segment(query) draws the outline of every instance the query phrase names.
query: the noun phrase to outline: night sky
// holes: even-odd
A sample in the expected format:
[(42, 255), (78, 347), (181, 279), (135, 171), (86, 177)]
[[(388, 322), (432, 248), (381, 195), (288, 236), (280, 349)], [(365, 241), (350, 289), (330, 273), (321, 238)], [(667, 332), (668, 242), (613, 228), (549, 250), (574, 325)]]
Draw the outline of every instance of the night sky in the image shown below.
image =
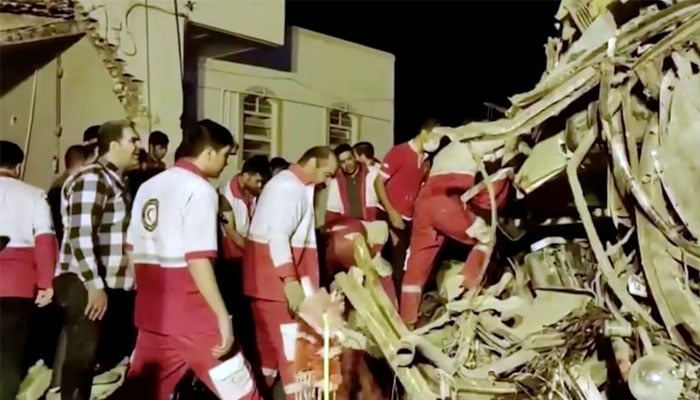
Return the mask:
[(512, 2), (499, 0), (483, 1), (462, 0), (444, 1), (317, 1), (287, 0), (287, 24), (305, 28), (389, 52), (396, 56), (395, 109), (395, 136), (398, 141), (407, 140), (415, 134), (424, 120), (429, 117), (438, 118), (444, 125), (459, 125), (466, 119), (486, 119), (485, 101), (508, 107), (507, 96), (531, 89), (541, 76), (545, 65), (544, 45), (548, 37), (554, 33), (554, 16), (559, 4), (557, 0)]

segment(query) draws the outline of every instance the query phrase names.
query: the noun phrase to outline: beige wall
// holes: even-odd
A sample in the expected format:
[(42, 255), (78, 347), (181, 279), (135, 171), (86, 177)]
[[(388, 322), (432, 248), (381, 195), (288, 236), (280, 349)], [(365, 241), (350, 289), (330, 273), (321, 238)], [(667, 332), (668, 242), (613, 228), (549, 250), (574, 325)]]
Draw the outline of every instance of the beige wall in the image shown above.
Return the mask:
[[(64, 77), (60, 81), (60, 102), (57, 96), (57, 58), (36, 72), (36, 90), (34, 90), (34, 77), (31, 76), (0, 98), (0, 138), (18, 143), (25, 151), (27, 158), (25, 178), (28, 182), (45, 188), (49, 186), (54, 176), (53, 159), (59, 160), (63, 171), (63, 154), (69, 146), (81, 142), (84, 129), (90, 125), (97, 124), (109, 119), (125, 118), (124, 110), (112, 91), (112, 80), (93, 47), (85, 37), (64, 52), (60, 58)], [(62, 133), (59, 139), (55, 134), (62, 125)], [(24, 148), (29, 136), (29, 149)], [(32, 115), (32, 104), (35, 110)], [(56, 116), (60, 113), (60, 121)]]
[[(299, 28), (292, 29), (294, 72), (284, 72), (246, 65), (209, 59), (202, 63), (200, 74), (200, 87), (199, 114), (228, 126), (232, 131), (240, 135), (242, 122), (241, 101), (245, 93), (255, 88), (264, 88), (277, 105), (278, 139), (273, 156), (280, 155), (293, 162), (310, 146), (327, 143), (327, 110), (339, 103), (347, 104), (351, 112), (356, 118), (355, 141), (366, 140), (373, 143), (380, 158), (393, 144), (394, 55)], [(223, 179), (229, 177), (240, 167), (237, 160), (232, 160)]]

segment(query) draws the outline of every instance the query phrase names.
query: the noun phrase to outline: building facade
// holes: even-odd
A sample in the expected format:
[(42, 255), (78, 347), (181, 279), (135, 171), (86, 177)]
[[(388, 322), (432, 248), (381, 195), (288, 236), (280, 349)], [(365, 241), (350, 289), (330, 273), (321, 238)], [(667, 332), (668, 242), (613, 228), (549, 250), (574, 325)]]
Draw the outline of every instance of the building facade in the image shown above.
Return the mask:
[[(45, 188), (63, 168), (62, 155), (69, 146), (81, 142), (83, 129), (109, 119), (132, 118), (144, 140), (151, 130), (161, 130), (170, 136), (172, 146), (166, 162), (171, 162), (174, 149), (181, 140), (181, 123), (198, 118), (210, 118), (230, 128), (242, 145), (242, 150), (232, 161), (222, 180), (232, 175), (246, 157), (255, 154), (286, 157), (293, 162), (305, 149), (313, 145), (368, 140), (375, 144), (380, 157), (393, 143), (393, 105), (394, 57), (386, 53), (299, 28), (285, 28), (283, 0), (217, 0), (179, 1), (88, 0), (69, 2), (61, 0), (31, 0), (32, 7), (17, 7), (20, 2), (1, 0), (0, 5), (0, 59), (3, 75), (0, 90), (0, 138), (18, 143), (28, 153), (24, 180)], [(36, 29), (49, 23), (60, 28)]]

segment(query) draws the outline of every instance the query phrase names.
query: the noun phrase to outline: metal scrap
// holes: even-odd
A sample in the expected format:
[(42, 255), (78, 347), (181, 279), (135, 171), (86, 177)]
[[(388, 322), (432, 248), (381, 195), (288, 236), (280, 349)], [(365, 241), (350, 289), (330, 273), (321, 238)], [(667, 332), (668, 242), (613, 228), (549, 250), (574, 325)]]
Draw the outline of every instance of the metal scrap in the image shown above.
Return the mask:
[[(543, 77), (533, 90), (511, 97), (512, 105), (501, 120), (474, 122), (452, 129), (454, 139), (465, 141), (521, 136), (534, 147), (513, 180), (522, 202), (549, 190), (565, 203), (555, 211), (539, 210), (538, 217), (506, 214), (498, 219), (505, 235), (496, 244), (489, 277), (478, 290), (461, 293), (453, 278), (460, 268), (447, 261), (437, 275), (438, 292), (425, 293), (423, 323), (410, 333), (380, 289), (362, 244), (357, 242), (357, 266), (363, 270), (364, 281), (340, 273), (335, 280), (359, 315), (363, 333), (378, 344), (410, 399), (589, 399), (621, 398), (619, 386), (626, 385), (637, 400), (656, 399), (700, 399), (700, 245), (700, 208), (695, 196), (700, 184), (700, 140), (700, 0), (657, 2), (625, 2), (626, 12), (637, 12), (632, 18), (616, 16), (621, 2), (604, 0), (563, 0), (558, 14), (560, 37), (550, 38), (546, 46), (547, 64)], [(513, 254), (510, 243), (524, 244)]]

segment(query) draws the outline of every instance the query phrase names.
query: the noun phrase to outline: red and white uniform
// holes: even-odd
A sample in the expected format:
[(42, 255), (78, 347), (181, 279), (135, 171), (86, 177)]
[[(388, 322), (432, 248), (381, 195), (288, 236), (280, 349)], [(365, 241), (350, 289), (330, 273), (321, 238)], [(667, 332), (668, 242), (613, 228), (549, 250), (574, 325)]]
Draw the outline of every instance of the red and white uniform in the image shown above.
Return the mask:
[(296, 342), (296, 324), (289, 312), (284, 292), (283, 279), (290, 277), (298, 279), (307, 294), (319, 287), (318, 255), (316, 247), (314, 209), (314, 182), (298, 165), (293, 165), (287, 170), (281, 171), (266, 184), (258, 200), (255, 213), (252, 219), (243, 258), (243, 293), (252, 299), (251, 305), (255, 322), (256, 341), (264, 374), (270, 384), (279, 371), (287, 395), (291, 396), (299, 391), (292, 367)]
[[(477, 217), (474, 211), (486, 211), (491, 208), (487, 190), (481, 191), (465, 205), (460, 198), (463, 193), (474, 186), (478, 165), (476, 161), (470, 157), (471, 148), (464, 143), (452, 142), (438, 153), (434, 159), (430, 174), (416, 201), (415, 214), (401, 291), (400, 312), (403, 320), (408, 324), (414, 324), (417, 319), (423, 288), (432, 270), (435, 259), (443, 244), (445, 238), (449, 237), (466, 245), (474, 246), (470, 252), (463, 268), (464, 282), (465, 287), (475, 284), (481, 272), (481, 268), (490, 250), (486, 245), (479, 243), (470, 232)], [(509, 184), (508, 178), (493, 182), (498, 208), (502, 207), (507, 199)]]
[(51, 213), (44, 191), (13, 177), (0, 173), (0, 236), (8, 236), (10, 240), (5, 249), (0, 252), (0, 297), (35, 298), (37, 288), (42, 289), (51, 288), (57, 259), (58, 244), (53, 230)]
[[(189, 368), (212, 390), (217, 393), (209, 376), (209, 370), (221, 363), (211, 355), (211, 348), (219, 343), (220, 337), (216, 317), (199, 291), (188, 268), (188, 260), (217, 257), (217, 223), (218, 195), (196, 166), (185, 160), (180, 160), (171, 168), (150, 179), (140, 187), (133, 204), (131, 221), (127, 234), (127, 247), (131, 249), (135, 266), (136, 286), (135, 323), (139, 330), (134, 356), (129, 374), (130, 378), (153, 379), (157, 382), (148, 382), (154, 391), (153, 399), (167, 399)], [(259, 399), (258, 392), (254, 389), (244, 398)]]
[(429, 166), (425, 156), (416, 148), (412, 141), (393, 146), (386, 155), (378, 172), (386, 179), (386, 190), (389, 200), (395, 209), (402, 215), (405, 220), (411, 220), (414, 214), (414, 204), (420, 189), (428, 172)]
[[(379, 206), (379, 202), (374, 187), (374, 182), (379, 172), (379, 168), (369, 168), (358, 162), (357, 177), (359, 181), (359, 197), (363, 213), (362, 220), (369, 221), (374, 221), (377, 216), (377, 210)], [(338, 171), (335, 178), (330, 181), (328, 188), (328, 195), (325, 220), (326, 225), (331, 224), (337, 219), (344, 216), (350, 216), (350, 205), (348, 197), (348, 189), (346, 183), (346, 179), (342, 171)]]
[[(252, 195), (240, 187), (238, 181), (239, 175), (236, 175), (225, 185), (220, 188), (220, 191), (228, 203), (231, 208), (234, 220), (236, 232), (245, 238), (248, 234), (249, 225), (256, 206), (256, 198)], [(229, 238), (224, 238), (223, 243), (223, 251), (225, 259), (242, 259), (244, 250)]]

